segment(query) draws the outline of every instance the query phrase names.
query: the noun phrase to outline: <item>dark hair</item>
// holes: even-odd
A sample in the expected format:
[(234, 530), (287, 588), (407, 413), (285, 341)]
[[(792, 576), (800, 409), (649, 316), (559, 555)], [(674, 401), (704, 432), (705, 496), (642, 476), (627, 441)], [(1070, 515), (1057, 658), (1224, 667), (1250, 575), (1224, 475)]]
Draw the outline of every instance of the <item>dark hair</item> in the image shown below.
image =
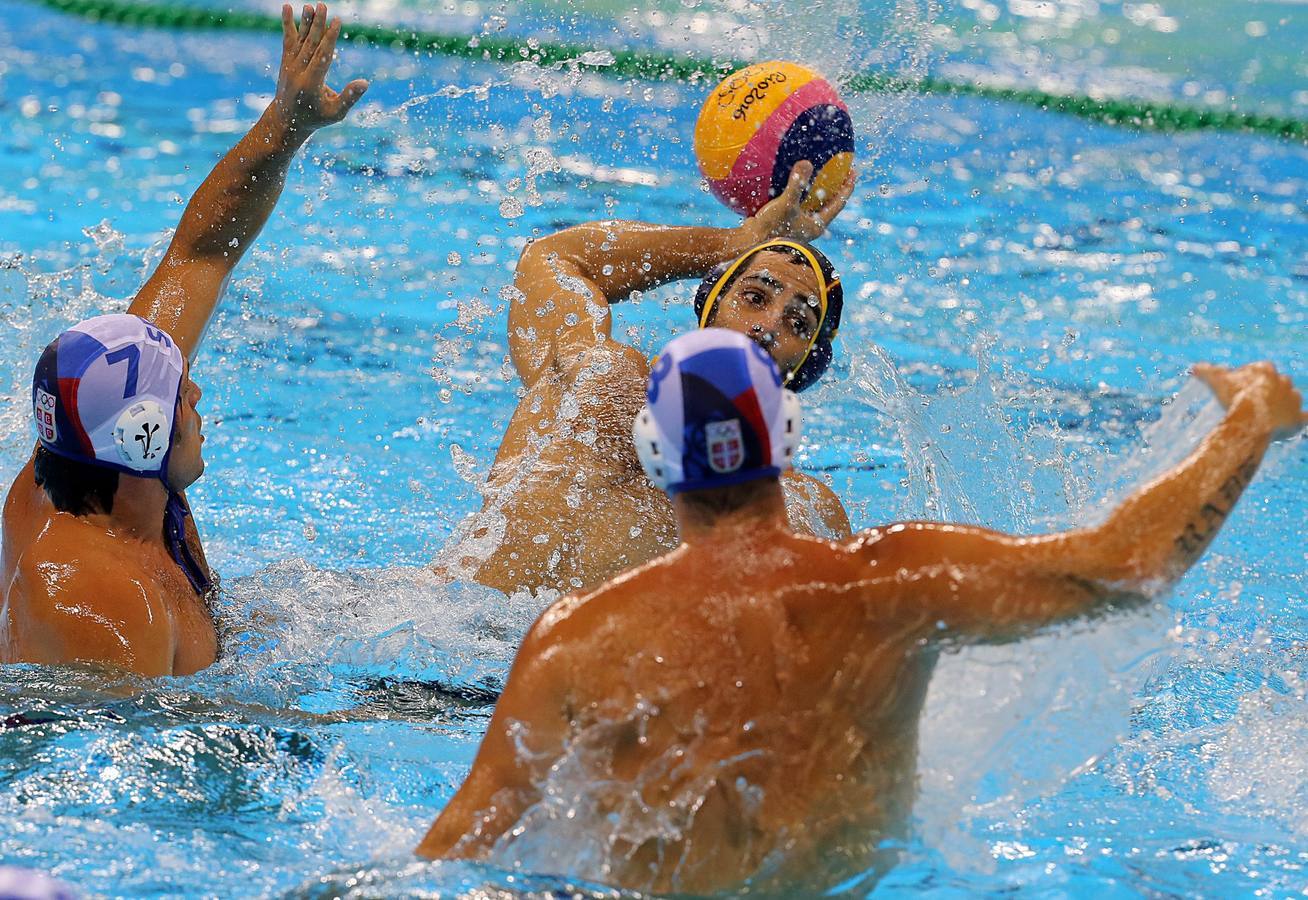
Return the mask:
[(713, 519), (736, 511), (749, 505), (762, 495), (769, 484), (776, 484), (778, 479), (774, 476), (753, 479), (737, 484), (678, 492), (676, 496), (687, 504), (693, 513), (707, 519)]
[(66, 458), (39, 446), (34, 457), (34, 476), (36, 484), (42, 487), (57, 510), (78, 515), (84, 515), (97, 512), (112, 513), (113, 500), (119, 484), (119, 472)]

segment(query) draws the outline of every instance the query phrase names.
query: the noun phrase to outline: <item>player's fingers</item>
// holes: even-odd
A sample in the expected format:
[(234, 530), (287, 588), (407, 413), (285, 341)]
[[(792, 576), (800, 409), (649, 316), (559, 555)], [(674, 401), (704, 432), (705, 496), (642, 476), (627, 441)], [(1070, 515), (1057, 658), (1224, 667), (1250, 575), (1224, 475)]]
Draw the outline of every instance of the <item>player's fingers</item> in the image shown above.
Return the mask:
[(297, 28), (297, 35), (296, 48), (297, 52), (303, 50), (304, 44), (307, 39), (313, 20), (313, 6), (309, 4), (305, 4), (302, 8), (299, 22)]
[(322, 3), (318, 3), (314, 10), (312, 23), (308, 37), (305, 43), (303, 56), (306, 63), (311, 61), (324, 37), (329, 23), (326, 6)]
[(325, 36), (314, 55), (310, 67), (310, 71), (313, 76), (320, 79), (325, 77), (328, 69), (334, 57), (335, 49), (342, 25), (340, 19), (335, 19), (328, 28)]
[(793, 167), (785, 189), (782, 194), (788, 207), (793, 207), (802, 199), (811, 181), (813, 170), (812, 163), (806, 160), (802, 160)]
[(822, 221), (824, 226), (829, 225), (834, 218), (841, 212), (852, 195), (857, 179), (857, 171), (852, 169), (840, 187), (829, 197), (825, 198), (817, 213)]
[(1211, 387), (1213, 383), (1219, 376), (1221, 370), (1216, 366), (1206, 363), (1198, 363), (1192, 366), (1192, 374), (1198, 379)]
[(800, 179), (802, 186), (806, 192), (811, 185), (815, 174), (815, 168), (812, 162), (808, 160), (801, 160), (792, 168), (791, 175)]
[(1231, 370), (1226, 367), (1202, 363), (1192, 367), (1192, 374), (1206, 385), (1223, 405), (1227, 405), (1234, 393), (1234, 388), (1229, 378)]
[(336, 117), (338, 121), (346, 116), (351, 108), (355, 105), (368, 89), (370, 83), (363, 79), (356, 79), (345, 86), (339, 96), (339, 104)]
[(288, 4), (283, 4), (281, 11), (281, 18), (283, 37), (283, 46), (284, 52), (293, 51), (297, 45), (298, 39), (292, 7)]

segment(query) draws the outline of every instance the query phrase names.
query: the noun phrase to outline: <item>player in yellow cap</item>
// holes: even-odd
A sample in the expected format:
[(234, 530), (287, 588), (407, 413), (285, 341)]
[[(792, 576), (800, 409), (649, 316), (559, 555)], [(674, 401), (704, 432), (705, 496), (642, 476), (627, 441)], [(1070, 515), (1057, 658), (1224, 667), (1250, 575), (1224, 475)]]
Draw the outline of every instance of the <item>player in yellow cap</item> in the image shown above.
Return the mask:
[[(439, 570), (448, 576), (472, 579), (505, 592), (549, 588), (564, 592), (590, 587), (676, 546), (676, 525), (670, 501), (645, 477), (631, 440), (631, 422), (644, 404), (649, 362), (638, 349), (613, 338), (610, 305), (678, 279), (703, 279), (696, 297), (699, 316), (685, 315), (687, 327), (714, 325), (747, 334), (770, 353), (792, 390), (810, 385), (829, 364), (839, 315), (840, 283), (828, 261), (809, 242), (820, 237), (845, 204), (853, 189), (855, 174), (815, 205), (804, 205), (814, 166), (803, 160), (795, 165), (783, 192), (735, 228), (677, 227), (629, 221), (596, 221), (552, 234), (528, 244), (517, 266), (507, 328), (511, 358), (524, 389), (484, 488), (484, 508), (465, 523), (457, 541), (439, 559)], [(847, 514), (829, 486), (793, 470), (782, 479), (790, 520), (799, 532), (838, 539), (850, 534)]]

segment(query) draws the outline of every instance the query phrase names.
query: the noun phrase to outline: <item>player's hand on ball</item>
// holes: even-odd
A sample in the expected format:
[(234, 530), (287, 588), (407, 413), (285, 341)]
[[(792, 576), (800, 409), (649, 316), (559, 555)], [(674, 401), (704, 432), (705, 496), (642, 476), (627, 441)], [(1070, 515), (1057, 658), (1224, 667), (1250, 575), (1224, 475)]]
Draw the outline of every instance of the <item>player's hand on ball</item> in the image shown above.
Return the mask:
[(857, 170), (852, 168), (844, 183), (830, 196), (817, 198), (817, 206), (807, 202), (807, 191), (813, 178), (813, 164), (807, 161), (800, 161), (793, 168), (785, 190), (764, 206), (741, 226), (752, 231), (754, 239), (759, 242), (772, 238), (791, 238), (807, 241), (815, 240), (823, 234), (831, 222), (843, 208), (851, 195), (857, 179)]

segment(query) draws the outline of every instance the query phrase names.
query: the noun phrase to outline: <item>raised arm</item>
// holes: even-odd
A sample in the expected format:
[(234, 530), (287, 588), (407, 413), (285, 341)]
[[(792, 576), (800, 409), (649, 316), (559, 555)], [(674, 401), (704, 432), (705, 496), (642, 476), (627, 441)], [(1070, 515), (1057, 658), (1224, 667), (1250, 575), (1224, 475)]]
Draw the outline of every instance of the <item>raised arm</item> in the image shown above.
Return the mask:
[(1293, 434), (1307, 422), (1299, 393), (1266, 362), (1231, 370), (1199, 365), (1194, 372), (1208, 384), (1226, 408), (1226, 416), (1185, 461), (1134, 493), (1097, 527), (1038, 537), (1015, 537), (977, 528), (927, 523), (902, 524), (867, 534), (863, 549), (876, 572), (873, 581), (893, 585), (905, 615), (919, 615), (924, 627), (996, 637), (1009, 636), (1121, 602), (1151, 597), (1179, 578), (1211, 542), (1250, 482), (1271, 441)]
[(234, 269), (267, 220), (282, 193), (287, 169), (295, 154), (318, 128), (341, 120), (369, 87), (366, 81), (354, 80), (338, 94), (324, 84), (341, 27), (339, 19), (328, 23), (327, 7), (306, 5), (297, 28), (290, 5), (282, 6), (283, 54), (274, 100), (249, 132), (216, 166), (190, 200), (163, 260), (132, 302), (129, 311), (156, 323), (173, 336), (187, 357), (193, 359), (212, 315)]
[(516, 298), (509, 309), (509, 340), (512, 359), (523, 382), (530, 388), (544, 369), (612, 337), (609, 306), (637, 291), (646, 291), (675, 280), (702, 276), (719, 263), (732, 259), (759, 242), (778, 235), (810, 240), (820, 236), (844, 205), (853, 189), (855, 174), (815, 211), (806, 211), (801, 203), (812, 176), (812, 163), (797, 163), (785, 191), (737, 228), (673, 227), (626, 221), (600, 221), (577, 226), (534, 241), (524, 250), (515, 275)]

